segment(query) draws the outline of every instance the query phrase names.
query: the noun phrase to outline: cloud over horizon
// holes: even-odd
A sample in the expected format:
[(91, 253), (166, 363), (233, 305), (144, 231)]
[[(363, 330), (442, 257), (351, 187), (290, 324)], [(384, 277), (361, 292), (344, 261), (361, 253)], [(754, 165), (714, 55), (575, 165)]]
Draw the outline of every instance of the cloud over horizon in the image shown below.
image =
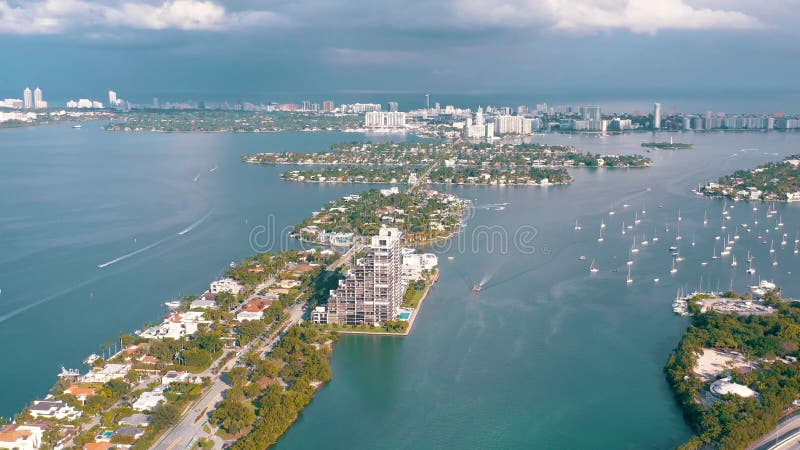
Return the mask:
[(662, 30), (705, 30), (758, 28), (762, 26), (758, 18), (736, 9), (736, 1), (726, 8), (704, 3), (694, 7), (689, 0), (453, 0), (440, 3), (430, 3), (411, 0), (402, 4), (376, 5), (359, 0), (334, 5), (323, 0), (298, 0), (287, 3), (271, 3), (268, 9), (259, 2), (245, 2), (250, 8), (240, 9), (232, 8), (244, 2), (229, 2), (230, 8), (221, 0), (130, 0), (119, 2), (105, 2), (98, 0), (0, 0), (0, 34), (58, 34), (73, 31), (88, 32), (87, 28), (123, 28), (137, 30), (165, 30), (236, 31), (260, 26), (275, 25), (313, 28), (325, 24), (342, 27), (372, 27), (389, 26), (396, 29), (405, 29), (524, 28), (562, 30), (580, 34), (606, 30), (623, 30), (643, 34), (654, 34)]

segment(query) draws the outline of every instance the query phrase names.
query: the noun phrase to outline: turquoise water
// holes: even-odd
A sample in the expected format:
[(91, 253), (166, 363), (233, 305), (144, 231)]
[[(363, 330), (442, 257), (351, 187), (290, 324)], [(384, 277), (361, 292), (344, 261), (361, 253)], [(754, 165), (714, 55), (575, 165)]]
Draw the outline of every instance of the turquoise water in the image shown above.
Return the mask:
[(411, 314), (409, 313), (402, 313), (399, 315), (400, 319), (405, 320), (409, 319)]
[[(451, 189), (477, 205), (461, 239), (438, 249), (442, 277), (430, 292), (411, 335), (402, 339), (359, 336), (342, 336), (333, 357), (333, 382), (324, 386), (277, 448), (671, 448), (690, 435), (662, 374), (663, 363), (689, 322), (672, 314), (670, 304), (678, 288), (709, 284), (741, 290), (760, 276), (777, 281), (789, 295), (800, 296), (797, 260), (790, 246), (778, 249), (779, 267), (772, 269), (767, 246), (744, 234), (734, 248), (741, 265), (733, 272), (725, 259), (702, 268), (698, 262), (711, 256), (723, 202), (695, 197), (688, 189), (713, 177), (800, 151), (800, 134), (741, 133), (679, 136), (696, 144), (692, 151), (651, 153), (657, 165), (651, 169), (623, 171), (574, 171), (575, 185), (542, 189), (455, 187)], [(62, 126), (0, 131), (0, 349), (6, 362), (0, 371), (0, 414), (11, 414), (51, 386), (61, 364), (71, 368), (121, 331), (131, 330), (160, 316), (162, 302), (178, 295), (201, 292), (229, 263), (254, 252), (248, 236), (261, 225), (282, 231), (327, 201), (366, 187), (281, 183), (278, 169), (240, 163), (241, 153), (265, 150), (314, 150), (354, 136), (333, 133), (205, 134), (106, 133), (91, 124), (78, 131)], [(607, 137), (552, 135), (540, 140), (572, 144), (600, 153), (637, 152), (646, 135)], [(636, 236), (658, 230), (660, 243), (642, 249), (634, 258), (631, 287), (625, 284), (627, 254), (633, 235), (620, 236), (621, 225), (644, 208)], [(523, 249), (497, 241), (489, 250), (484, 226), (495, 225), (512, 237), (522, 231), (536, 233)], [(672, 278), (667, 247), (674, 241), (679, 207), (681, 212), (682, 253), (686, 258)], [(797, 205), (778, 205), (792, 241), (800, 223)], [(737, 203), (731, 223), (753, 223), (753, 212)], [(748, 247), (756, 256), (757, 277), (747, 277), (744, 261)], [(596, 259), (600, 272), (591, 278), (581, 254)], [(595, 242), (601, 219), (608, 225), (604, 244)], [(572, 230), (576, 217), (584, 227), (580, 234)], [(480, 281), (485, 285), (479, 294), (469, 290)], [(706, 209), (711, 223), (707, 229), (701, 223)], [(126, 256), (101, 270), (96, 266)], [(508, 203), (503, 211), (488, 205)]]

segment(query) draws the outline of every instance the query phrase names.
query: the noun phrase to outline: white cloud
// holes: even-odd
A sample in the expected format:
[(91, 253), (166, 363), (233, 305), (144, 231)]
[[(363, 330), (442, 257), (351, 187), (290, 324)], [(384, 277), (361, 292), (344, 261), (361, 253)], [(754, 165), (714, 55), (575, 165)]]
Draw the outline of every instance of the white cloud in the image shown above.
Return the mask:
[(158, 4), (142, 1), (115, 2), (109, 5), (87, 0), (45, 0), (21, 1), (13, 5), (7, 0), (0, 0), (0, 34), (54, 34), (76, 29), (82, 29), (98, 27), (121, 27), (135, 29), (158, 30), (172, 29), (185, 30), (223, 30), (236, 27), (246, 27), (283, 22), (282, 16), (270, 11), (252, 10), (229, 12), (220, 4), (207, 0), (164, 0)]
[(667, 29), (736, 29), (757, 28), (762, 25), (756, 18), (739, 11), (690, 6), (685, 0), (453, 0), (453, 12), (455, 19), (467, 25), (509, 27), (537, 26), (581, 32), (591, 32), (607, 29), (626, 29), (636, 33), (653, 33)]

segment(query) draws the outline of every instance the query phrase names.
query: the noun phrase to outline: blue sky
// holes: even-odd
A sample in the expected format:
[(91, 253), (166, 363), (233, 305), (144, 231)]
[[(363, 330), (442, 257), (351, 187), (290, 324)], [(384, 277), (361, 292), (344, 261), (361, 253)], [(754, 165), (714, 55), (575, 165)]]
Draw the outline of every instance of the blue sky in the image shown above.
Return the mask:
[(0, 97), (13, 96), (26, 85), (41, 85), (50, 99), (100, 95), (111, 87), (127, 98), (144, 99), (156, 94), (234, 98), (282, 93), (425, 92), (507, 92), (561, 94), (654, 95), (672, 92), (692, 93), (798, 90), (800, 0), (763, 1), (747, 0), (450, 0), (439, 1), (315, 0), (234, 1), (212, 0), (0, 0), (0, 52), (5, 63), (0, 71)]

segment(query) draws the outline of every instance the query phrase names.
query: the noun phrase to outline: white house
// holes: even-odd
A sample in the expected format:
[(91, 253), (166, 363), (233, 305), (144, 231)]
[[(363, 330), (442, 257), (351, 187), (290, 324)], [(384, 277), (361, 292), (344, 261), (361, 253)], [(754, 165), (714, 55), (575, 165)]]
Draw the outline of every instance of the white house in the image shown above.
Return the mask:
[(168, 385), (174, 382), (179, 382), (183, 383), (188, 381), (189, 375), (186, 371), (169, 371), (164, 375), (162, 376), (161, 381), (161, 385)]
[(422, 271), (429, 271), (438, 266), (438, 257), (434, 254), (427, 253), (419, 254), (404, 254), (402, 261), (402, 273), (403, 281), (407, 283), (416, 280), (420, 280), (423, 278)]
[(215, 300), (206, 299), (202, 298), (194, 299), (190, 304), (190, 309), (216, 309), (218, 308), (217, 304)]
[(237, 295), (242, 292), (243, 288), (240, 284), (231, 278), (224, 278), (219, 280), (213, 281), (210, 285), (210, 292), (214, 294), (225, 292)]
[(41, 442), (44, 430), (38, 426), (26, 425), (18, 425), (14, 424), (3, 427), (0, 431), (0, 449), (33, 450), (37, 449), (41, 446)]
[(259, 320), (263, 319), (264, 315), (264, 311), (249, 311), (245, 310), (240, 312), (236, 315), (236, 320), (240, 322), (255, 320)]
[(156, 326), (139, 333), (139, 336), (150, 339), (159, 339), (166, 338), (179, 339), (184, 336), (188, 336), (194, 334), (199, 328), (199, 324), (210, 324), (211, 321), (206, 320), (203, 311), (190, 311), (183, 313), (174, 313), (168, 316), (161, 325)]
[(74, 419), (81, 416), (81, 412), (69, 406), (62, 401), (40, 400), (36, 400), (29, 408), (31, 415), (35, 418), (48, 418), (73, 420)]
[(131, 369), (133, 365), (129, 364), (107, 364), (99, 370), (93, 370), (81, 377), (81, 382), (86, 383), (105, 383), (112, 380), (124, 378)]
[(166, 402), (166, 398), (164, 397), (162, 389), (156, 388), (155, 390), (142, 393), (140, 397), (132, 405), (132, 409), (139, 411), (149, 411), (156, 407), (160, 402)]

